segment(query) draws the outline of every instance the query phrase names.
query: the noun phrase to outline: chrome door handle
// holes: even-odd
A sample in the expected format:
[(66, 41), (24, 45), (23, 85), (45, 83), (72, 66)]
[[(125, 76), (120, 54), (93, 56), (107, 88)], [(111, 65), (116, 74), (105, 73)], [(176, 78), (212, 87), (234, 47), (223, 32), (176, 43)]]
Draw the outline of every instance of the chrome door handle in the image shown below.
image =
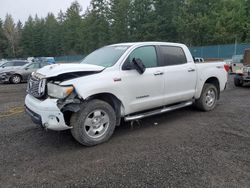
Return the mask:
[(156, 76), (163, 75), (164, 73), (165, 72), (158, 71), (153, 74)]
[(195, 72), (195, 69), (191, 68), (187, 70), (189, 71), (187, 72)]

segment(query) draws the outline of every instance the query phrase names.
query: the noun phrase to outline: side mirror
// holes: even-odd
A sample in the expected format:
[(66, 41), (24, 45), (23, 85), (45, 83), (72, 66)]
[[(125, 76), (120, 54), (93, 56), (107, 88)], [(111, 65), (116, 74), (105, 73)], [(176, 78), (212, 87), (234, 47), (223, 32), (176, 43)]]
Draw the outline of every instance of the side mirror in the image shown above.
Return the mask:
[(145, 72), (146, 68), (142, 61), (140, 60), (142, 59), (137, 59), (133, 58), (132, 63), (132, 64), (135, 69), (135, 71), (136, 69), (139, 74), (143, 74)]
[(25, 70), (28, 70), (30, 68), (26, 67)]

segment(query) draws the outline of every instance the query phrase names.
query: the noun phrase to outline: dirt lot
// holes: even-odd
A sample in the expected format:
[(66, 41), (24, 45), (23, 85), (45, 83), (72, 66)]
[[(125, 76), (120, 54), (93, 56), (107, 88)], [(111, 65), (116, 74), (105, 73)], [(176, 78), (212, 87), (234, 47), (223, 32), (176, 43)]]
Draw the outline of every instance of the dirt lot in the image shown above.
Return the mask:
[(83, 147), (73, 139), (69, 131), (61, 132), (45, 131), (33, 124), (22, 108), (24, 101), (26, 84), (15, 85), (5, 84), (0, 84), (0, 187), (111, 187), (228, 187), (250, 187), (250, 87), (242, 88), (234, 88), (231, 77), (228, 89), (222, 94), (218, 106), (214, 111), (206, 113), (197, 111), (191, 107), (165, 114), (149, 118), (143, 120), (141, 126), (136, 126), (132, 129), (129, 123), (124, 124), (116, 129), (115, 134), (109, 142), (95, 147)]

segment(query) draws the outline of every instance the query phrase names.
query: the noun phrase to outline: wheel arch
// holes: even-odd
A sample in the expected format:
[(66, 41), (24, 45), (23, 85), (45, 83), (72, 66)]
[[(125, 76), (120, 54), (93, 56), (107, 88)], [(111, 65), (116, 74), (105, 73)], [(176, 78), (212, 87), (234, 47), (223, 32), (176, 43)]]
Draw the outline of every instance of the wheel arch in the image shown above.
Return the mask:
[(218, 94), (217, 98), (219, 99), (220, 97), (220, 83), (218, 78), (216, 77), (212, 77), (208, 78), (205, 82), (204, 81), (203, 88), (206, 83), (212, 84), (217, 88)]
[(11, 80), (11, 78), (16, 75), (20, 76), (22, 82), (23, 80), (23, 79), (22, 75), (18, 73), (15, 73), (11, 75), (9, 79), (10, 82)]
[(116, 123), (118, 127), (120, 124), (121, 118), (124, 111), (124, 107), (122, 103), (114, 94), (110, 93), (97, 93), (99, 94), (95, 94), (90, 96), (85, 99), (87, 101), (95, 99), (98, 99), (106, 102), (112, 106), (112, 107), (115, 111), (116, 116), (117, 120)]

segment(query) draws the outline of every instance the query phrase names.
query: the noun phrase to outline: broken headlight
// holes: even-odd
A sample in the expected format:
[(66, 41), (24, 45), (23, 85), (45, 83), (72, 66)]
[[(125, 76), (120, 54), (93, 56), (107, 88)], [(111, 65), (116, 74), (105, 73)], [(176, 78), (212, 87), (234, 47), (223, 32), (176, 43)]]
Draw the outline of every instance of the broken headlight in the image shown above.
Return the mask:
[(70, 95), (73, 92), (74, 88), (73, 86), (62, 86), (55, 84), (49, 83), (47, 84), (48, 94), (49, 96), (54, 98), (63, 99)]

